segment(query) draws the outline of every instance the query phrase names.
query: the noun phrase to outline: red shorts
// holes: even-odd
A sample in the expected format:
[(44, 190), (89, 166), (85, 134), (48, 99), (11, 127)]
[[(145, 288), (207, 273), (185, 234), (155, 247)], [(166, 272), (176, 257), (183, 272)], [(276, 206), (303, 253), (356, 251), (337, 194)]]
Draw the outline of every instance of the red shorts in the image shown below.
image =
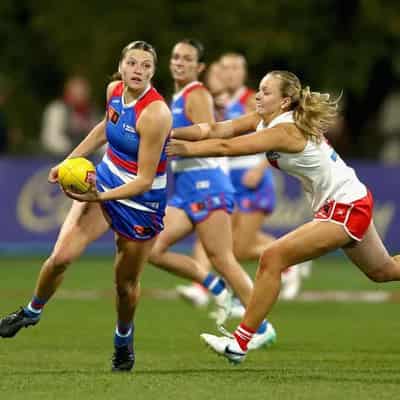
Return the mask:
[(372, 195), (369, 190), (366, 196), (349, 204), (336, 202), (335, 200), (331, 200), (325, 203), (314, 215), (314, 220), (329, 221), (342, 225), (350, 237), (358, 241), (362, 240), (369, 226), (372, 219), (373, 201)]

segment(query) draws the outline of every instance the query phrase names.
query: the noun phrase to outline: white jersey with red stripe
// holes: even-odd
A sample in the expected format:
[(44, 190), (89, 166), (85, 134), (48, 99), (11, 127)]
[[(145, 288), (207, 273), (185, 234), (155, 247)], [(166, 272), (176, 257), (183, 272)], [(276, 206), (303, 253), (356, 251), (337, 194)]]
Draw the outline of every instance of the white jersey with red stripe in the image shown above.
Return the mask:
[[(367, 195), (367, 189), (364, 184), (360, 182), (353, 169), (345, 164), (344, 162), (326, 140), (322, 140), (320, 144), (309, 139), (303, 151), (296, 153), (288, 153), (271, 151), (266, 154), (269, 162), (275, 167), (280, 169), (285, 172), (298, 178), (301, 182), (306, 194), (310, 199), (312, 208), (314, 212), (318, 211), (322, 205), (328, 201), (333, 200), (343, 203), (350, 203)], [(294, 123), (293, 111), (289, 111), (280, 115), (272, 120), (266, 127), (261, 120), (256, 130), (273, 127), (283, 123)]]

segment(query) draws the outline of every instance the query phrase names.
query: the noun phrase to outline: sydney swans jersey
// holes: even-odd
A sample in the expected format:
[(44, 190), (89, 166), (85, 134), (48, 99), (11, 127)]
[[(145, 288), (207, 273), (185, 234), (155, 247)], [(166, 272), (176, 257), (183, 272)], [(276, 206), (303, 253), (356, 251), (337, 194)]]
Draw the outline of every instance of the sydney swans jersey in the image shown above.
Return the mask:
[[(182, 90), (174, 95), (171, 105), (171, 109), (173, 118), (173, 128), (185, 127), (193, 125), (193, 123), (186, 114), (185, 110), (186, 100), (189, 93), (194, 90), (201, 88), (205, 90), (204, 85), (197, 81), (193, 81), (185, 86)], [(204, 157), (200, 158), (191, 158), (175, 157), (175, 159), (171, 161), (171, 168), (173, 172), (179, 172), (204, 169), (213, 169), (218, 167), (219, 165), (218, 161), (213, 158), (208, 158)]]
[[(358, 179), (353, 169), (346, 165), (340, 157), (325, 139), (319, 144), (309, 139), (303, 151), (296, 153), (287, 153), (271, 151), (266, 154), (269, 162), (274, 166), (296, 177), (300, 180), (305, 191), (310, 200), (313, 211), (317, 212), (326, 201), (333, 200), (344, 203), (349, 203), (362, 198), (367, 195), (367, 189)], [(289, 111), (273, 119), (266, 128), (271, 128), (282, 123), (294, 123), (293, 112)], [(256, 130), (265, 129), (262, 120)]]
[[(140, 143), (140, 135), (136, 129), (136, 124), (142, 111), (153, 101), (164, 101), (162, 96), (150, 85), (139, 98), (130, 104), (124, 104), (123, 93), (123, 83), (121, 82), (114, 89), (107, 105), (107, 111), (106, 134), (108, 142), (108, 148), (101, 162), (97, 167), (97, 180), (101, 190), (106, 191), (134, 180), (138, 170), (138, 155)], [(163, 213), (166, 206), (166, 190), (167, 180), (166, 176), (167, 160), (164, 146), (152, 185), (149, 191), (129, 199), (122, 199), (117, 201), (131, 208), (152, 213)]]
[[(246, 112), (246, 104), (250, 96), (254, 95), (254, 91), (244, 86), (237, 90), (237, 91), (231, 100), (227, 105), (225, 111), (225, 119), (228, 120), (235, 119), (245, 114)], [(257, 166), (260, 162), (264, 160), (264, 154), (262, 153), (260, 154), (256, 154), (243, 156), (229, 157), (229, 169), (246, 169), (251, 168)]]

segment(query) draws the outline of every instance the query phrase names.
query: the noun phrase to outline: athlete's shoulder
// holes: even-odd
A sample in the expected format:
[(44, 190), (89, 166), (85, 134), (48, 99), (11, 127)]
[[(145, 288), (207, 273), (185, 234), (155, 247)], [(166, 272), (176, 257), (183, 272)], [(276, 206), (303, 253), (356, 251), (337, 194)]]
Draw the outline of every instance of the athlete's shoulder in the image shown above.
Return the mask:
[(191, 98), (193, 95), (198, 95), (202, 96), (210, 94), (209, 93), (208, 89), (206, 88), (204, 84), (198, 81), (195, 81), (190, 84), (183, 90), (182, 95), (186, 99), (190, 94)]
[(123, 90), (123, 82), (119, 80), (115, 81), (113, 81), (108, 84), (107, 89), (107, 97), (108, 99), (114, 96), (119, 96), (122, 94)]

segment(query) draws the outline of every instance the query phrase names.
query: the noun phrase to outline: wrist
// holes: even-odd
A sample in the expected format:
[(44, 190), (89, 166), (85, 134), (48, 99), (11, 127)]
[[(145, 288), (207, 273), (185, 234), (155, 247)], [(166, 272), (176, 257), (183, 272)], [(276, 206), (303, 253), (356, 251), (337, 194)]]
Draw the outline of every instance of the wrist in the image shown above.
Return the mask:
[(209, 138), (210, 132), (211, 129), (209, 124), (207, 123), (199, 123), (198, 126), (200, 130), (200, 140), (203, 140)]

